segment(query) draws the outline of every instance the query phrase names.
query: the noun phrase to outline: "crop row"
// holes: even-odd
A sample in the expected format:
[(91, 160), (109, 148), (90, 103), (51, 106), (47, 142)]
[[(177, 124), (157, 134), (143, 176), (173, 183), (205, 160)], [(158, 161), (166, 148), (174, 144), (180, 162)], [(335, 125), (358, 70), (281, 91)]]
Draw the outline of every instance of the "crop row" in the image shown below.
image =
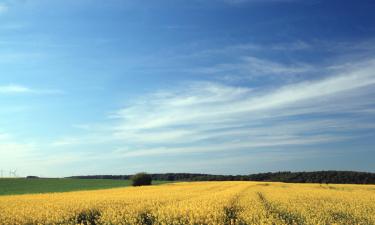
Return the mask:
[(298, 224), (307, 224), (311, 225), (324, 224), (359, 224), (368, 225), (375, 224), (375, 186), (349, 185), (329, 185), (244, 182), (194, 182), (192, 183), (179, 183), (156, 186), (120, 188), (107, 190), (70, 192), (66, 193), (7, 196), (0, 197), (0, 224), (130, 224), (163, 224), (168, 225), (191, 224), (223, 225), (268, 224), (279, 224), (283, 225)]

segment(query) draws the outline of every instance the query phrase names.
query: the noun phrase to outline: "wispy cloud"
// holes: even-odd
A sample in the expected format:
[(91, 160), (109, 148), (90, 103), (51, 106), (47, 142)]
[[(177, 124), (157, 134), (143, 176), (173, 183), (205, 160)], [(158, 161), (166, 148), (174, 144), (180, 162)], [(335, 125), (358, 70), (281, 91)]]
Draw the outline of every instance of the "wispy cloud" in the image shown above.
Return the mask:
[(220, 48), (205, 48), (202, 50), (197, 51), (187, 56), (194, 57), (206, 57), (218, 55), (240, 56), (245, 57), (248, 55), (254, 55), (252, 56), (262, 55), (265, 53), (273, 53), (271, 54), (285, 53), (289, 55), (292, 53), (306, 53), (317, 52), (334, 53), (348, 57), (353, 57), (353, 53), (361, 53), (361, 55), (369, 55), (369, 53), (374, 53), (374, 45), (375, 41), (373, 38), (356, 40), (355, 42), (351, 41), (342, 41), (312, 40), (308, 41), (304, 40), (297, 40), (286, 42), (274, 42), (270, 43), (258, 42), (248, 42), (240, 43), (224, 46), (220, 46)]
[[(323, 78), (291, 83), (286, 85), (273, 87), (259, 87), (255, 89), (240, 85), (232, 85), (214, 82), (199, 82), (185, 83), (170, 89), (165, 89), (142, 96), (129, 102), (127, 106), (111, 114), (110, 118), (111, 122), (105, 125), (97, 126), (84, 126), (87, 135), (59, 139), (50, 144), (50, 148), (63, 148), (75, 146), (103, 146), (107, 149), (111, 149), (106, 157), (119, 158), (147, 157), (163, 155), (221, 154), (248, 153), (272, 149), (283, 149), (300, 146), (315, 146), (327, 143), (347, 141), (365, 136), (375, 130), (375, 123), (372, 119), (375, 111), (375, 105), (372, 100), (375, 96), (375, 60), (371, 58), (361, 62), (353, 63), (346, 63), (335, 70), (324, 68), (320, 72), (331, 73)], [(292, 70), (287, 70), (287, 74), (295, 72)]]
[[(158, 92), (144, 97), (133, 102), (127, 107), (116, 112), (115, 116), (119, 121), (119, 125), (115, 127), (113, 135), (117, 138), (123, 140), (128, 147), (118, 150), (124, 156), (130, 157), (163, 154), (178, 154), (241, 150), (275, 146), (308, 145), (330, 142), (336, 142), (357, 137), (352, 133), (375, 129), (375, 124), (367, 120), (374, 107), (369, 100), (374, 97), (375, 75), (375, 60), (371, 59), (365, 62), (350, 66), (324, 79), (294, 83), (277, 88), (264, 90), (260, 89), (255, 90), (244, 87), (232, 86), (209, 82), (201, 83), (194, 83), (179, 89)], [(370, 114), (359, 114), (364, 110)]]
[(46, 89), (34, 89), (26, 86), (14, 84), (8, 84), (10, 85), (6, 85), (0, 86), (0, 94), (59, 94), (64, 93), (60, 90)]
[(15, 85), (11, 84), (10, 85), (2, 86), (0, 86), (0, 93), (8, 93), (6, 94), (15, 93), (32, 93), (33, 91), (33, 90), (27, 87), (19, 85)]
[(304, 64), (299, 64), (287, 65), (257, 58), (255, 57), (245, 57), (243, 60), (245, 64), (249, 71), (255, 74), (277, 74), (281, 75), (286, 74), (293, 74), (306, 72), (312, 69), (311, 66)]
[(252, 80), (261, 79), (265, 81), (268, 80), (279, 80), (285, 82), (289, 82), (295, 80), (297, 76), (303, 77), (302, 75), (311, 73), (316, 70), (314, 66), (304, 63), (292, 62), (294, 63), (277, 62), (252, 56), (244, 56), (235, 62), (231, 63), (225, 63), (193, 69), (192, 71), (195, 73), (205, 74), (209, 74), (216, 78), (220, 80), (230, 81), (245, 80)]

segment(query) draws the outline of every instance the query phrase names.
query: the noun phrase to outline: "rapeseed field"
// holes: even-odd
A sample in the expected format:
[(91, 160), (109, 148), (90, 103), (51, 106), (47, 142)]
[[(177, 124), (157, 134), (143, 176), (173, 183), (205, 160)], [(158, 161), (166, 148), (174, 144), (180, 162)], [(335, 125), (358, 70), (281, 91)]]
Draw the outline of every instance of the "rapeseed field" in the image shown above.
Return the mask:
[(272, 224), (278, 225), (305, 224), (311, 225), (336, 224), (348, 225), (353, 224), (370, 225), (375, 223), (375, 185), (350, 185), (296, 184), (253, 182), (187, 182), (153, 186), (118, 188), (103, 190), (60, 193), (5, 196), (0, 197), (0, 224), (102, 224), (109, 225), (122, 224), (127, 225), (142, 224), (178, 225), (182, 224), (201, 225), (234, 225), (257, 224), (261, 225)]

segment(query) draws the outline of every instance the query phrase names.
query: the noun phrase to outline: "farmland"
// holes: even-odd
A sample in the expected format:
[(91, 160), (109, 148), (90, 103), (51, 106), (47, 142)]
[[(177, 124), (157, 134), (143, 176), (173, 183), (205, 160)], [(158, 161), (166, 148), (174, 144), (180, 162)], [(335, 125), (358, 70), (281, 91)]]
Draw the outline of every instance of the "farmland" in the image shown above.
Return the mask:
[(41, 193), (62, 192), (72, 191), (87, 190), (91, 190), (104, 189), (108, 188), (129, 186), (132, 183), (128, 180), (103, 180), (65, 179), (52, 178), (50, 179), (36, 179), (8, 178), (0, 179), (0, 195), (21, 194)]
[(270, 224), (362, 224), (375, 224), (375, 185), (349, 185), (295, 184), (256, 182), (239, 182), (202, 182), (176, 183), (153, 186), (118, 188), (103, 190), (69, 192), (63, 193), (0, 196), (0, 224), (177, 224)]
[[(72, 191), (89, 190), (94, 190), (112, 188), (129, 186), (132, 182), (129, 180), (120, 180), (98, 179), (60, 179), (56, 178), (44, 179), (34, 179), (12, 178), (0, 178), (0, 195), (9, 195), (22, 194), (41, 193), (64, 192)], [(154, 184), (164, 183), (165, 182), (159, 181), (153, 181)]]

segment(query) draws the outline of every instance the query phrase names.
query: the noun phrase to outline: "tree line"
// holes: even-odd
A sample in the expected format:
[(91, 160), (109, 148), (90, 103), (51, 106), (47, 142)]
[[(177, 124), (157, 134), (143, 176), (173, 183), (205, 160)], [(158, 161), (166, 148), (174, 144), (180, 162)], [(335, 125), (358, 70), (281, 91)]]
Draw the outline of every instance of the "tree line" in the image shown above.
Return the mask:
[[(193, 173), (160, 173), (150, 174), (153, 180), (178, 181), (257, 181), (276, 182), (299, 183), (309, 183), (354, 184), (375, 184), (375, 173), (348, 171), (325, 171), (303, 172), (296, 172), (285, 171), (281, 172), (273, 172), (244, 175), (217, 175)], [(123, 180), (131, 179), (132, 175), (92, 175), (88, 176), (73, 176), (67, 178), (92, 179), (125, 179)]]

